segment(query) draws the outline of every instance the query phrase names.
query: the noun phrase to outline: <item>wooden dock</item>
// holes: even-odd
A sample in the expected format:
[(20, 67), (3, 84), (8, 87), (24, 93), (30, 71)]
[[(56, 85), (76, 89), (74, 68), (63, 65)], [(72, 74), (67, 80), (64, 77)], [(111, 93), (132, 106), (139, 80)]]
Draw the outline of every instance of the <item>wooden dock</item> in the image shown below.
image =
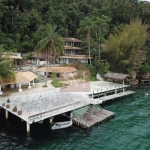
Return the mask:
[(111, 120), (110, 119), (115, 117), (115, 113), (109, 111), (104, 109), (99, 109), (101, 110), (97, 110), (90, 112), (88, 112), (83, 115), (82, 119), (77, 119), (79, 118), (75, 117), (72, 119), (75, 124), (85, 129), (87, 129), (98, 123), (100, 123), (100, 124), (104, 122), (105, 121)]

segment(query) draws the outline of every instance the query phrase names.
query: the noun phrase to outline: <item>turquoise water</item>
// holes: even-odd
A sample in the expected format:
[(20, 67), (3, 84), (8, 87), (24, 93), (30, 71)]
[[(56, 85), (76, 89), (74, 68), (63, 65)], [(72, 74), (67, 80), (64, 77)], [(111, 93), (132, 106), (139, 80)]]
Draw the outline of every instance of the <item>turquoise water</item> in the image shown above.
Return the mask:
[[(43, 125), (39, 124), (35, 124), (31, 126), (31, 136), (29, 137), (26, 136), (26, 124), (15, 117), (10, 115), (8, 121), (5, 121), (4, 115), (4, 111), (0, 110), (1, 117), (0, 118), (0, 149), (9, 149), (9, 150), (13, 149), (24, 150), (28, 149), (57, 150), (102, 150), (146, 150), (150, 149), (150, 92), (150, 87), (140, 87), (132, 89), (137, 93), (132, 95), (122, 98), (117, 99), (106, 104), (102, 106), (104, 108), (108, 110), (112, 111), (116, 113), (116, 117), (109, 122), (105, 123), (100, 126), (94, 126), (90, 131), (86, 131), (73, 127), (62, 130), (56, 131), (50, 131), (48, 120), (45, 121)], [(146, 91), (149, 95), (149, 96), (145, 96)]]

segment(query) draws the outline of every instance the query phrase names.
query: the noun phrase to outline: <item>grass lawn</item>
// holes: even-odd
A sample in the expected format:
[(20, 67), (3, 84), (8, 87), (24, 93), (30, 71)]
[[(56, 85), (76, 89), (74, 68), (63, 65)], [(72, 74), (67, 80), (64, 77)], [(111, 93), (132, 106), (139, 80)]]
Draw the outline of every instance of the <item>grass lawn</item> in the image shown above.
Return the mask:
[(56, 88), (60, 87), (67, 86), (67, 84), (64, 84), (60, 83), (58, 79), (56, 79), (52, 81), (51, 84)]

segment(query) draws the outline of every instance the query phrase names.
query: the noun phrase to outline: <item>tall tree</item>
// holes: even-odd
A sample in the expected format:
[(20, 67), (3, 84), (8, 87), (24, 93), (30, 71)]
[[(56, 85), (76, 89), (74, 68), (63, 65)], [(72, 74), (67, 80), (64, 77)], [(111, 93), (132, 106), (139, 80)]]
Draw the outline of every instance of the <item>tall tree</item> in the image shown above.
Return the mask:
[(79, 33), (85, 33), (86, 38), (85, 41), (87, 42), (88, 46), (89, 57), (90, 65), (91, 63), (91, 36), (94, 32), (95, 34), (93, 35), (96, 35), (96, 32), (97, 26), (94, 22), (94, 18), (85, 17), (83, 18), (85, 19), (81, 20), (80, 24), (80, 28), (76, 31)]
[(56, 55), (60, 53), (61, 53), (61, 52), (64, 48), (64, 44), (62, 40), (61, 39), (60, 35), (56, 32), (56, 26), (53, 26), (49, 24), (45, 24), (47, 25), (40, 26), (36, 33), (39, 37), (40, 35), (42, 39), (40, 40), (35, 48), (36, 52), (39, 53), (43, 54), (45, 56), (46, 62), (46, 66), (47, 70), (46, 71), (45, 86), (47, 86), (48, 69), (48, 61), (55, 59)]
[(98, 27), (96, 31), (96, 39), (95, 39), (97, 43), (98, 47), (97, 45), (98, 49), (98, 61), (100, 61), (101, 56), (100, 58), (101, 52), (100, 53), (101, 49), (101, 44), (104, 40), (105, 36), (108, 34), (109, 30), (109, 23), (111, 19), (107, 16), (103, 15), (100, 17), (96, 17), (95, 22), (94, 20), (95, 25), (96, 23)]
[(10, 59), (9, 58), (7, 54), (4, 55), (4, 52), (6, 52), (2, 45), (0, 45), (0, 84), (3, 84), (4, 80), (15, 81), (15, 77), (16, 79), (15, 74), (15, 73), (10, 66), (10, 65), (13, 61)]
[(105, 42), (106, 46), (105, 47), (107, 54), (107, 58), (111, 65), (112, 70), (115, 71), (120, 72), (129, 73), (134, 70), (135, 57), (138, 51), (141, 50), (145, 43), (147, 38), (147, 34), (148, 26), (147, 24), (143, 24), (141, 20), (137, 19), (138, 20), (132, 21), (131, 20), (130, 24), (126, 24), (122, 29), (122, 30), (117, 28), (115, 35), (111, 34)]

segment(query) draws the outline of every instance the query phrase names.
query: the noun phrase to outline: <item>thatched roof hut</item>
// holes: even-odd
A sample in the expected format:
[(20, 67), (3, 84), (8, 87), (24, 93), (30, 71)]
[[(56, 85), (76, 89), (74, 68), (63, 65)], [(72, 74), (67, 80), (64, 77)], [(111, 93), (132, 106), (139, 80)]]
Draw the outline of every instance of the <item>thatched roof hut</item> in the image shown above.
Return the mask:
[(119, 81), (127, 79), (132, 78), (132, 76), (128, 74), (117, 73), (113, 73), (111, 72), (104, 75), (105, 80), (106, 79), (119, 80), (121, 80)]

